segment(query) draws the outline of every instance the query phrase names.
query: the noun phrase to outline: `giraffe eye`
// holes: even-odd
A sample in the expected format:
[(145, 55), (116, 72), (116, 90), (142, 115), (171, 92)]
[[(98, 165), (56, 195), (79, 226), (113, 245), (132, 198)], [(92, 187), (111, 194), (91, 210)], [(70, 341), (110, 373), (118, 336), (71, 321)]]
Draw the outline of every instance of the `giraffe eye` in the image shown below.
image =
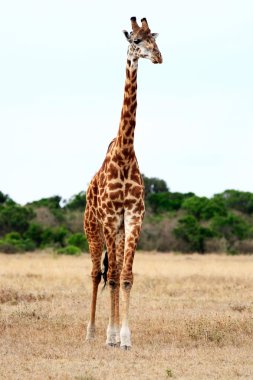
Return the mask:
[(135, 44), (139, 44), (141, 41), (141, 39), (135, 39), (134, 42)]

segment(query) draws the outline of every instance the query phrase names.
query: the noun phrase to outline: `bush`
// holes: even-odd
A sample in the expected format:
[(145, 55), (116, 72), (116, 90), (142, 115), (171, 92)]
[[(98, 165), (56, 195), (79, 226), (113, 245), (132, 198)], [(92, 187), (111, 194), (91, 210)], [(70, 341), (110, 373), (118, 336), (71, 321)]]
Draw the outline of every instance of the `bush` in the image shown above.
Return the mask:
[(146, 197), (150, 194), (157, 193), (166, 192), (170, 191), (169, 190), (165, 181), (161, 179), (155, 177), (151, 178), (146, 177), (143, 173), (142, 175), (145, 188), (145, 197)]
[(64, 207), (67, 209), (74, 210), (80, 210), (84, 211), (86, 204), (86, 194), (85, 192), (81, 192), (71, 198), (70, 199), (66, 204)]
[(247, 214), (252, 214), (253, 212), (253, 194), (249, 192), (245, 192), (234, 190), (226, 190), (226, 191), (220, 194), (218, 194), (214, 197), (220, 198), (224, 201), (226, 206), (229, 208), (234, 209)]
[(69, 245), (63, 248), (59, 249), (58, 250), (57, 252), (60, 254), (72, 255), (77, 256), (81, 255), (81, 249), (77, 247), (72, 245)]
[(0, 205), (0, 236), (10, 232), (15, 231), (20, 233), (24, 233), (29, 227), (29, 222), (35, 215), (31, 208), (23, 207), (16, 204), (5, 205)]
[(15, 253), (20, 252), (19, 248), (16, 246), (12, 244), (8, 243), (3, 239), (0, 239), (0, 252), (11, 254)]
[(28, 229), (26, 233), (24, 234), (24, 238), (28, 239), (33, 242), (36, 246), (36, 247), (40, 247), (42, 248), (48, 246), (53, 246), (64, 247), (66, 244), (67, 237), (69, 233), (67, 229), (65, 227), (45, 228), (44, 228), (40, 225), (32, 223), (33, 224), (30, 224)]
[(13, 205), (16, 203), (8, 196), (10, 195), (5, 194), (0, 191), (0, 204), (4, 204)]
[(200, 225), (195, 217), (191, 215), (188, 215), (180, 219), (179, 219), (177, 227), (174, 230), (176, 237), (183, 240), (183, 242), (188, 243), (188, 248), (187, 246), (189, 252), (196, 252), (205, 253), (205, 240), (213, 236), (213, 232), (209, 228), (203, 227)]
[(20, 234), (16, 232), (12, 232), (5, 235), (3, 239), (0, 240), (0, 250), (3, 252), (9, 253), (22, 252), (29, 251), (33, 251), (36, 247), (33, 241), (28, 238), (23, 238)]
[(212, 218), (217, 215), (221, 215), (224, 216), (228, 213), (227, 212), (224, 201), (220, 198), (215, 197), (210, 199), (209, 199), (205, 197), (200, 197), (194, 196), (187, 199), (183, 202), (182, 206), (189, 214), (193, 215), (196, 219), (201, 220), (208, 220)]
[(252, 226), (245, 221), (241, 218), (231, 213), (224, 217), (220, 216), (216, 216), (216, 217), (212, 219), (211, 224), (212, 229), (218, 237), (225, 237), (229, 243), (229, 248), (231, 248), (237, 239), (242, 240), (250, 238), (253, 236), (253, 231)]
[(67, 237), (69, 233), (68, 230), (64, 227), (57, 227), (53, 228), (45, 228), (42, 233), (41, 240), (42, 238), (41, 245), (43, 247), (52, 245), (55, 246), (65, 247)]
[(182, 204), (189, 196), (192, 197), (192, 193), (185, 194), (177, 193), (165, 192), (159, 193), (151, 193), (147, 195), (146, 200), (146, 204), (149, 209), (154, 213), (161, 213), (169, 211), (176, 211), (180, 209)]
[(47, 207), (50, 209), (59, 209), (61, 208), (60, 203), (62, 199), (60, 196), (57, 195), (52, 197), (47, 198), (43, 198), (37, 201), (34, 201), (28, 204), (29, 206), (38, 207)]
[(42, 226), (37, 224), (35, 224), (33, 223), (29, 225), (28, 229), (24, 235), (24, 237), (29, 239), (33, 241), (36, 245), (38, 247), (40, 247), (42, 245), (43, 239), (43, 231), (44, 231)]
[(75, 246), (79, 248), (83, 251), (88, 252), (88, 243), (86, 238), (83, 233), (76, 233), (69, 237), (68, 241), (68, 245), (73, 246)]
[(37, 201), (35, 201), (31, 203), (29, 203), (29, 206), (35, 208), (33, 209), (44, 208), (48, 208), (57, 220), (58, 222), (63, 223), (64, 219), (64, 215), (60, 204), (62, 200), (62, 199), (59, 195), (47, 198), (43, 198)]

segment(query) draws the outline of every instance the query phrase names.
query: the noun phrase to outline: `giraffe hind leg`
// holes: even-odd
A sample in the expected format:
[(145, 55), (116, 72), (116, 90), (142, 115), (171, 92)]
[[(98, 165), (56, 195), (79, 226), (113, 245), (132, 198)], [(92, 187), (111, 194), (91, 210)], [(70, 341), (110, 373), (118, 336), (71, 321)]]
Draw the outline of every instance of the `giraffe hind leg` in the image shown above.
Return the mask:
[[(123, 223), (117, 235), (116, 240), (116, 253), (117, 265), (119, 276), (120, 276), (123, 264), (124, 256), (125, 236), (124, 229), (124, 225)], [(120, 322), (119, 303), (120, 289), (120, 285), (118, 282), (115, 291), (115, 319), (116, 339), (116, 345), (120, 347)]]
[(92, 281), (92, 296), (90, 312), (90, 319), (87, 327), (87, 331), (86, 340), (90, 340), (95, 338), (95, 319), (97, 298), (98, 286), (101, 280), (102, 273), (101, 268), (101, 258), (103, 250), (104, 244), (102, 229), (99, 223), (95, 219), (89, 220), (85, 219), (85, 229), (87, 238), (89, 245), (89, 249), (91, 257), (92, 263), (92, 269), (91, 273)]
[(124, 261), (123, 266), (120, 277), (120, 283), (122, 294), (122, 324), (120, 332), (121, 348), (125, 350), (131, 349), (131, 332), (129, 326), (129, 312), (130, 294), (133, 282), (133, 278), (132, 269), (134, 257), (135, 252), (140, 233), (142, 222), (142, 215), (138, 216), (134, 215), (133, 216), (129, 213), (125, 212), (125, 238)]
[[(120, 347), (120, 320), (119, 305), (120, 285), (118, 281), (110, 285), (113, 286), (114, 296), (114, 327), (110, 326), (110, 321), (107, 329), (107, 345), (111, 347)], [(116, 239), (116, 256), (118, 275), (120, 276), (123, 264), (124, 256), (124, 248), (125, 240), (124, 225), (122, 224), (117, 234)]]
[(117, 346), (119, 343), (119, 323), (118, 318), (119, 289), (119, 273), (117, 259), (117, 245), (119, 232), (122, 228), (121, 229), (122, 221), (122, 216), (119, 214), (117, 218), (113, 224), (104, 224), (103, 228), (108, 255), (108, 280), (110, 295), (110, 312), (109, 321), (106, 334), (107, 337), (106, 342), (106, 346)]

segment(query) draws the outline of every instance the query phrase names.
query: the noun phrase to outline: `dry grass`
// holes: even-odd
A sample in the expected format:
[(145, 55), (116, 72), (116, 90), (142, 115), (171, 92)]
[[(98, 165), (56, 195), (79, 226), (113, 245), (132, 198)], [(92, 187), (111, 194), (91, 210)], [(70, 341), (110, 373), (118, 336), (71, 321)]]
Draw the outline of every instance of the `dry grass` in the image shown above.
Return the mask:
[(253, 379), (253, 258), (249, 256), (187, 256), (137, 253), (134, 266), (135, 282), (132, 293), (131, 310), (131, 322), (133, 349), (126, 353), (118, 349), (109, 349), (105, 347), (105, 333), (108, 317), (108, 291), (99, 294), (97, 326), (97, 339), (92, 343), (85, 343), (85, 333), (89, 310), (91, 285), (89, 275), (91, 262), (87, 254), (81, 257), (58, 257), (48, 254), (16, 255), (12, 256), (0, 255), (0, 379), (69, 379), (84, 380), (107, 379), (202, 379)]

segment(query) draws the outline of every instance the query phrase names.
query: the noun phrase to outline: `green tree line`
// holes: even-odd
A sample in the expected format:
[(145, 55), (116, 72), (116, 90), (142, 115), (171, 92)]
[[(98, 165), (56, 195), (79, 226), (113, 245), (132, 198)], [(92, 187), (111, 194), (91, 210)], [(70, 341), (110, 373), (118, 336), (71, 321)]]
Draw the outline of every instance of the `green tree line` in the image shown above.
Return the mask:
[[(206, 253), (210, 252), (253, 253), (253, 193), (234, 190), (227, 190), (210, 198), (197, 196), (193, 193), (187, 193), (171, 192), (164, 180), (157, 178), (148, 178), (144, 174), (146, 214), (138, 249), (146, 250), (171, 251)], [(80, 192), (67, 201), (58, 196), (38, 200), (22, 206), (18, 204), (7, 195), (0, 191), (0, 251), (8, 253), (31, 251), (51, 247), (63, 254), (78, 254), (88, 251), (88, 245), (83, 230), (83, 214), (86, 203), (86, 192)]]

